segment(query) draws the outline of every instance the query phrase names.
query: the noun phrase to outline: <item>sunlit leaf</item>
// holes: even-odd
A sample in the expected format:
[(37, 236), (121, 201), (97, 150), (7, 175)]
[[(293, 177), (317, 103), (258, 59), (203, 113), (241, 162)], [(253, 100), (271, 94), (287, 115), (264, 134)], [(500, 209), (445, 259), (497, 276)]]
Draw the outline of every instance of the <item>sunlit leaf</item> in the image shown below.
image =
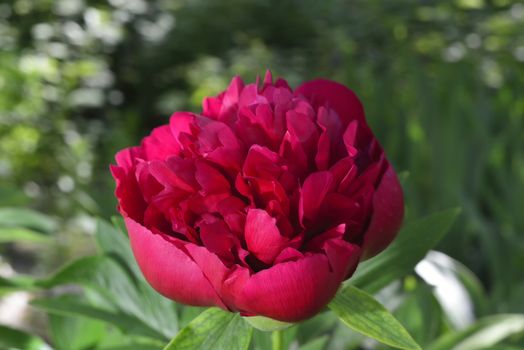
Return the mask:
[(202, 313), (185, 327), (180, 332), (163, 350), (191, 350), (195, 349), (204, 350), (244, 350), (248, 349), (253, 330), (238, 314), (226, 312), (217, 308), (211, 308)]
[(50, 236), (28, 229), (19, 227), (0, 227), (0, 243), (17, 242), (43, 243), (50, 243), (51, 241)]
[(391, 346), (402, 349), (421, 349), (418, 345), (400, 323), (377, 301), (374, 298), (363, 291), (351, 286), (347, 286), (343, 291), (339, 292), (329, 304), (329, 308), (334, 311), (343, 323), (352, 329), (369, 337)]

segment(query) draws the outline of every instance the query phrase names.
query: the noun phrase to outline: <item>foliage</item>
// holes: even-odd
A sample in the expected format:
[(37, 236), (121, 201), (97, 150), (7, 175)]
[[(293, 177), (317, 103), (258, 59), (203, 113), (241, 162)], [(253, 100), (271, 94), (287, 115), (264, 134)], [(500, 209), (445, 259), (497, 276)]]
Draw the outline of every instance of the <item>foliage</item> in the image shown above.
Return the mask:
[[(349, 283), (377, 296), (424, 349), (470, 349), (492, 345), (484, 339), (496, 339), (500, 348), (523, 348), (520, 314), (524, 313), (522, 268), (524, 261), (524, 100), (521, 93), (524, 89), (524, 5), (511, 0), (381, 1), (212, 0), (208, 1), (81, 0), (37, 1), (0, 1), (0, 267), (0, 297), (22, 290), (36, 298), (31, 303), (49, 316), (43, 327), (36, 317), (29, 322), (33, 333), (1, 326), (0, 347), (46, 349), (49, 343), (56, 349), (160, 349), (203, 310), (171, 304), (154, 293), (140, 275), (118, 219), (115, 226), (93, 216), (108, 218), (114, 214), (113, 184), (107, 172), (115, 150), (135, 143), (153, 127), (165, 122), (171, 112), (178, 109), (198, 110), (201, 98), (223, 89), (232, 75), (239, 74), (251, 81), (269, 67), (295, 84), (320, 75), (349, 85), (363, 100), (370, 123), (396, 168), (409, 174), (404, 182), (407, 206), (407, 225), (402, 234), (417, 245), (418, 253), (401, 254), (393, 249), (403, 246), (402, 237), (390, 250), (363, 264)], [(385, 348), (348, 329), (329, 311), (283, 332), (284, 347), (294, 343), (302, 349)], [(457, 287), (466, 302), (458, 308), (440, 295), (438, 283)], [(450, 206), (461, 206), (462, 214), (447, 236), (439, 240), (452, 223), (451, 211), (428, 217), (426, 222), (415, 219)], [(266, 349), (272, 345), (269, 336), (254, 330), (251, 348)], [(437, 249), (445, 255), (428, 255), (413, 273), (413, 267), (428, 249)], [(41, 277), (70, 260), (75, 260), (50, 277)]]

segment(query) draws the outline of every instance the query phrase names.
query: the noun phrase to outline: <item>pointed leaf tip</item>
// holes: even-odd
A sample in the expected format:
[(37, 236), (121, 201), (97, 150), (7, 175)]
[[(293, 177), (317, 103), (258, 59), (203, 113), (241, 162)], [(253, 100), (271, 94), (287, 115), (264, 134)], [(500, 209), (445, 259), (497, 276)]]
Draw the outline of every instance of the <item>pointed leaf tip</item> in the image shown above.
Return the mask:
[(410, 350), (421, 350), (420, 346), (417, 344), (406, 330), (394, 317), (389, 311), (370, 295), (352, 286), (348, 286), (339, 292), (328, 306), (339, 318), (346, 326), (364, 335), (390, 346), (401, 349)]

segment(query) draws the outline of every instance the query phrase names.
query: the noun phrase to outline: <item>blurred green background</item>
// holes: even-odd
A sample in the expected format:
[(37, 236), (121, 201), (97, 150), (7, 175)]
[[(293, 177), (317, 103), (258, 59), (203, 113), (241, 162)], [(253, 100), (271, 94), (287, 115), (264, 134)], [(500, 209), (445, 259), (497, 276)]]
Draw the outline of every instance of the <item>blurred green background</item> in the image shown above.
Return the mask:
[(232, 76), (238, 74), (250, 82), (270, 68), (276, 76), (287, 78), (292, 86), (319, 76), (345, 83), (361, 97), (371, 126), (398, 172), (403, 172), (407, 207), (407, 220), (453, 206), (463, 207), (462, 216), (437, 249), (466, 265), (479, 279), (486, 294), (477, 315), (524, 310), (524, 3), (507, 0), (400, 0), (396, 1), (288, 0), (106, 0), (6, 0), (0, 2), (0, 207), (28, 207), (50, 215), (60, 228), (52, 245), (32, 242), (0, 244), (1, 270), (43, 275), (70, 259), (93, 252), (94, 216), (108, 218), (115, 213), (114, 184), (107, 168), (117, 150), (135, 144), (155, 126), (166, 123), (173, 110), (199, 110), (202, 97), (224, 90)]

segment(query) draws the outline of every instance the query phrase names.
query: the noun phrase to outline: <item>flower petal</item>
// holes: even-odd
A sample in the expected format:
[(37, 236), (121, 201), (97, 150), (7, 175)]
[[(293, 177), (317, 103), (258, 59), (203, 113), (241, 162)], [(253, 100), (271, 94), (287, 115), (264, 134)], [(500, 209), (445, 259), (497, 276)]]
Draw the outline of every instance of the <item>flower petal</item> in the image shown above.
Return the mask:
[(247, 314), (264, 316), (287, 322), (297, 322), (313, 316), (324, 308), (329, 301), (333, 298), (345, 276), (354, 270), (359, 260), (359, 248), (342, 240), (330, 240), (325, 243), (325, 253), (312, 254), (296, 261), (291, 261), (278, 264), (254, 274), (246, 281), (242, 280), (244, 286), (236, 290), (237, 295), (236, 306)]
[(146, 279), (160, 294), (184, 304), (199, 306), (214, 306), (225, 307), (210, 283), (205, 277), (197, 264), (173, 242), (169, 236), (154, 233), (127, 216), (125, 222), (129, 235), (133, 252), (140, 268)]
[(142, 154), (140, 148), (136, 147), (131, 147), (118, 152), (116, 156), (117, 165), (111, 165), (110, 168), (111, 172), (116, 183), (115, 195), (117, 198), (119, 205), (119, 211), (123, 214), (131, 217), (136, 220), (141, 220), (146, 208), (146, 204), (136, 179), (133, 169), (137, 161), (135, 158)]
[(250, 209), (247, 214), (245, 230), (245, 238), (248, 250), (260, 260), (267, 264), (271, 264), (273, 261), (288, 244), (289, 240), (281, 235), (276, 224), (276, 219), (271, 217), (265, 210), (257, 209)]
[(373, 212), (369, 226), (364, 236), (363, 251), (363, 260), (372, 257), (380, 252), (388, 246), (395, 237), (401, 226), (404, 214), (404, 205), (402, 189), (394, 169), (390, 166), (388, 166), (373, 197)]
[(315, 219), (317, 215), (323, 200), (328, 193), (333, 190), (334, 184), (333, 177), (331, 173), (327, 171), (320, 171), (312, 174), (306, 178), (302, 187), (299, 205), (299, 218), (301, 223), (304, 224), (304, 219), (313, 220)]
[(298, 96), (302, 95), (308, 99), (317, 111), (320, 106), (326, 106), (334, 109), (346, 126), (351, 120), (357, 120), (366, 125), (364, 110), (362, 105), (355, 93), (343, 85), (333, 81), (322, 79), (317, 79), (305, 83), (299, 86), (295, 91), (295, 95)]
[(152, 131), (151, 135), (144, 138), (141, 144), (143, 152), (147, 160), (162, 160), (166, 159), (170, 156), (178, 155), (180, 150), (180, 146), (177, 141), (172, 134), (171, 129), (169, 125), (165, 125), (156, 128)]

